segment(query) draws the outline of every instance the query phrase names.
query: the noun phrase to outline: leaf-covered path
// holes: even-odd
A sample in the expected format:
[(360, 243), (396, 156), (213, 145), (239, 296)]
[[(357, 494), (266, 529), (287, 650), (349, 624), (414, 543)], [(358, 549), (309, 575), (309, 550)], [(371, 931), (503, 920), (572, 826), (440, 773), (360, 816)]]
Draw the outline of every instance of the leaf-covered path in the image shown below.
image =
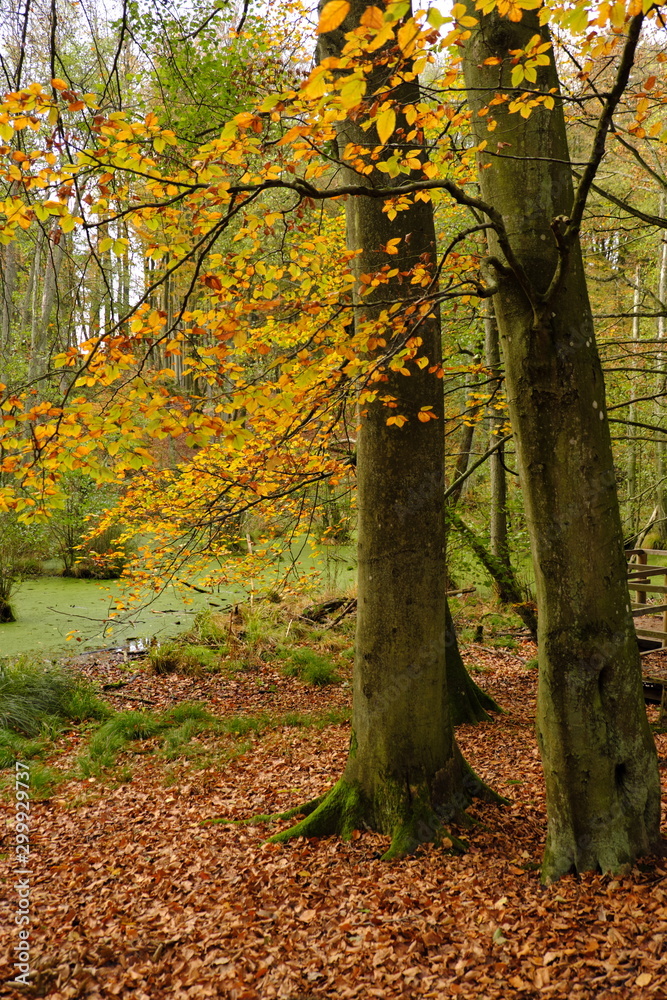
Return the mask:
[[(468, 659), (488, 668), (480, 680), (508, 711), (494, 722), (458, 731), (464, 754), (490, 784), (513, 800), (508, 807), (476, 806), (473, 812), (481, 824), (466, 832), (469, 853), (452, 857), (433, 847), (411, 859), (386, 864), (378, 859), (387, 839), (363, 832), (347, 843), (328, 839), (277, 846), (263, 843), (268, 826), (211, 824), (214, 818), (242, 819), (287, 808), (321, 793), (335, 781), (346, 760), (349, 726), (345, 722), (319, 729), (272, 726), (230, 749), (229, 737), (209, 737), (211, 757), (167, 763), (144, 744), (132, 757), (133, 779), (113, 789), (95, 779), (68, 783), (52, 800), (34, 805), (31, 966), (39, 973), (34, 987), (24, 990), (0, 986), (0, 996), (146, 1000), (220, 997), (231, 1000), (349, 998), (536, 997), (666, 997), (667, 863), (649, 860), (623, 878), (569, 877), (548, 888), (540, 887), (538, 870), (545, 825), (543, 787), (533, 728), (535, 672), (524, 667), (533, 650), (527, 646), (513, 654), (470, 649)], [(320, 711), (349, 698), (349, 689), (308, 690), (294, 679), (280, 686), (268, 666), (265, 686), (253, 677), (210, 707), (217, 714), (253, 700), (252, 711), (267, 709)], [(180, 684), (187, 699), (211, 697), (210, 682), (142, 677), (131, 686), (135, 697), (157, 698), (159, 688), (173, 696)], [(0, 982), (7, 984), (15, 933), (3, 933)], [(119, 674), (114, 665), (96, 664), (87, 671), (109, 681)], [(663, 774), (667, 763), (667, 736), (657, 736)]]

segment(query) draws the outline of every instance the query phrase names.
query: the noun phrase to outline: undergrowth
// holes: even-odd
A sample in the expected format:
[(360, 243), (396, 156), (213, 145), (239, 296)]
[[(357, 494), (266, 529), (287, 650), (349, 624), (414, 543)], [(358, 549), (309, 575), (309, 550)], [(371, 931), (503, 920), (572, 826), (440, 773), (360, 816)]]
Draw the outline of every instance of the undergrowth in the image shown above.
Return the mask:
[(264, 663), (283, 662), (282, 671), (285, 676), (296, 677), (308, 684), (318, 686), (340, 683), (341, 679), (332, 660), (332, 656), (347, 666), (354, 653), (350, 646), (352, 622), (340, 622), (335, 633), (323, 625), (314, 623), (303, 617), (296, 606), (269, 602), (238, 606), (225, 615), (208, 610), (197, 615), (193, 624), (186, 632), (152, 649), (148, 657), (149, 667), (155, 675), (180, 674), (199, 677), (212, 673), (234, 674), (259, 670)]

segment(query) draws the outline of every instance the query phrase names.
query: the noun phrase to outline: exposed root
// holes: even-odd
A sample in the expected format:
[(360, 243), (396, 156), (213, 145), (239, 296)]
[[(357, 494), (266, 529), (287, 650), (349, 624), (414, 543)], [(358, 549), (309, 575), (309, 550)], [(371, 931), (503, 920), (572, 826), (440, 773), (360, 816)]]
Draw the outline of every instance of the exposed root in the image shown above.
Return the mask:
[(480, 778), (466, 760), (461, 755), (461, 764), (463, 772), (463, 787), (470, 800), (477, 798), (484, 802), (493, 804), (506, 805), (510, 805), (510, 800), (497, 793)]
[(383, 807), (366, 800), (358, 788), (342, 777), (326, 796), (274, 817), (286, 819), (306, 812), (305, 818), (293, 826), (271, 837), (269, 842), (282, 843), (296, 837), (311, 837), (338, 836), (348, 840), (355, 829), (374, 829), (391, 835), (391, 842), (382, 859), (388, 860), (412, 854), (423, 844), (434, 843), (453, 853), (461, 853), (467, 849), (467, 843), (451, 833), (445, 824), (452, 821), (459, 824), (473, 825), (474, 821), (464, 812), (474, 797), (487, 802), (506, 804), (506, 800), (491, 789), (477, 776), (461, 756), (457, 767), (461, 768), (462, 776), (461, 791), (440, 809), (432, 804), (429, 791), (424, 788), (413, 789), (408, 801), (396, 799), (396, 813), (387, 815), (385, 799)]
[(225, 817), (216, 817), (202, 821), (200, 825), (205, 826), (217, 824), (236, 825), (256, 825), (262, 823), (273, 823), (282, 820), (290, 819), (297, 815), (308, 815), (313, 812), (326, 796), (326, 794), (284, 812), (272, 814), (256, 814), (251, 817), (238, 820), (229, 819)]
[(360, 793), (341, 778), (328, 794), (317, 800), (304, 806), (300, 806), (281, 815), (286, 819), (306, 811), (309, 806), (315, 806), (299, 823), (271, 837), (269, 842), (280, 843), (296, 837), (319, 837), (337, 835), (349, 840), (353, 831), (363, 825), (363, 806)]

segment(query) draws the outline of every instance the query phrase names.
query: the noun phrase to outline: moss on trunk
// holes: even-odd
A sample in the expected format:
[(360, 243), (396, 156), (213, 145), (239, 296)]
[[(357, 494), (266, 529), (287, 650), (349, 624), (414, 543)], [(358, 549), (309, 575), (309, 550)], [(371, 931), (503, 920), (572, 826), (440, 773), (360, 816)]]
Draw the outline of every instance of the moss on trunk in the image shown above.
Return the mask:
[(7, 600), (0, 599), (0, 624), (11, 623), (16, 620), (11, 604)]

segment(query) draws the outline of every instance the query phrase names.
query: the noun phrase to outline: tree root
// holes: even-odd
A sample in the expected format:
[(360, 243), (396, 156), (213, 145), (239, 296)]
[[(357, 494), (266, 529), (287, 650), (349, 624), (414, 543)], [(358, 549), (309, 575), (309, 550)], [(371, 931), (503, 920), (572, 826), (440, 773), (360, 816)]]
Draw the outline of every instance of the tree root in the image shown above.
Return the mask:
[[(508, 800), (501, 796), (484, 783), (459, 754), (459, 764), (462, 774), (461, 791), (439, 809), (431, 804), (427, 796), (418, 794), (397, 810), (395, 821), (388, 830), (384, 821), (380, 832), (391, 835), (391, 843), (382, 858), (388, 860), (412, 854), (423, 844), (434, 843), (453, 853), (463, 853), (467, 848), (466, 842), (452, 834), (446, 824), (451, 821), (464, 825), (473, 825), (474, 821), (464, 812), (474, 797), (495, 804), (508, 804)], [(373, 804), (367, 801), (358, 789), (342, 777), (330, 791), (322, 797), (272, 818), (288, 819), (306, 812), (305, 818), (293, 826), (269, 838), (270, 843), (284, 843), (296, 837), (314, 837), (339, 836), (348, 840), (355, 829), (378, 829), (378, 823), (374, 819)]]
[(349, 840), (353, 831), (361, 826), (366, 826), (363, 822), (363, 805), (359, 791), (351, 786), (342, 777), (328, 794), (315, 801), (315, 808), (309, 809), (313, 802), (297, 807), (280, 817), (288, 819), (293, 816), (306, 812), (305, 818), (295, 825), (271, 837), (270, 842), (281, 843), (296, 837), (319, 837), (337, 835)]

